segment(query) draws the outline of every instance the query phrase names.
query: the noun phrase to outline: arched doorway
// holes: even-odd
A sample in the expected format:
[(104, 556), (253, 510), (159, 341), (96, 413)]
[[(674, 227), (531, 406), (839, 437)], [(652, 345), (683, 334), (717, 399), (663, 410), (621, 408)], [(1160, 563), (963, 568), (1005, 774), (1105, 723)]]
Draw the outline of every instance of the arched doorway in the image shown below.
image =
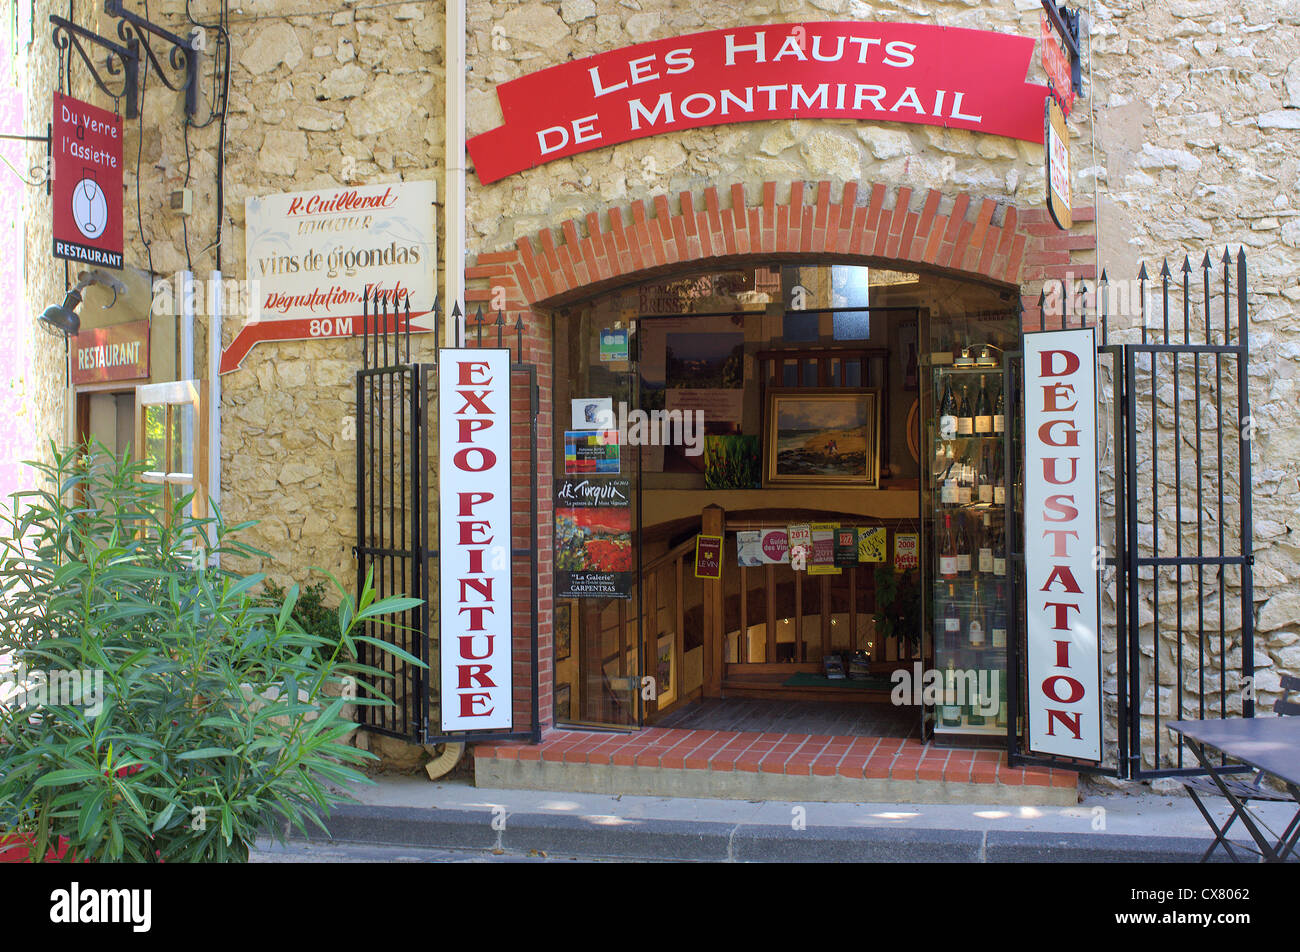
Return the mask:
[[(1038, 324), (1038, 289), (1045, 277), (1095, 278), (1090, 236), (1058, 238), (1045, 212), (959, 194), (847, 182), (841, 190), (824, 181), (811, 185), (800, 182), (714, 187), (606, 208), (517, 239), (512, 249), (478, 253), (467, 273), (467, 303), (523, 312), (526, 358), (539, 364), (543, 407), (554, 408), (556, 422), (571, 410), (550, 399), (566, 372), (560, 365), (558, 327), (573, 319), (576, 308), (601, 294), (667, 276), (697, 274), (703, 269), (724, 270), (738, 263), (760, 267), (803, 261), (874, 267), (994, 289), (1001, 315), (1019, 308), (1026, 326)], [(541, 665), (541, 704), (543, 722), (566, 722), (573, 716), (572, 685), (566, 690), (561, 662), (572, 656), (572, 619), (543, 583), (539, 611), (542, 656), (555, 662)], [(541, 544), (543, 553), (554, 551), (555, 465), (547, 465), (540, 475)], [(563, 459), (563, 431), (556, 426), (545, 429), (539, 440), (542, 459)], [(1082, 209), (1080, 220), (1091, 220), (1091, 209)], [(948, 340), (930, 341), (936, 350)]]
[[(907, 736), (922, 729), (918, 709), (891, 704), (890, 673), (894, 667), (935, 663), (934, 600), (931, 544), (918, 545), (916, 570), (894, 567), (898, 536), (934, 539), (933, 509), (925, 495), (935, 462), (918, 420), (935, 409), (928, 368), (941, 351), (949, 364), (1008, 347), (1018, 330), (1018, 288), (898, 267), (893, 261), (812, 254), (734, 256), (705, 268), (690, 262), (554, 310), (553, 426), (555, 503), (556, 723), (627, 728), (646, 722), (718, 729), (800, 729), (813, 733)], [(983, 526), (965, 523), (953, 531), (967, 551)], [(769, 551), (763, 536), (776, 529), (788, 538), (785, 552)], [(812, 548), (792, 559), (794, 535), (806, 526)], [(852, 531), (852, 552), (834, 553), (837, 530)], [(978, 715), (962, 713), (956, 727), (971, 727)]]

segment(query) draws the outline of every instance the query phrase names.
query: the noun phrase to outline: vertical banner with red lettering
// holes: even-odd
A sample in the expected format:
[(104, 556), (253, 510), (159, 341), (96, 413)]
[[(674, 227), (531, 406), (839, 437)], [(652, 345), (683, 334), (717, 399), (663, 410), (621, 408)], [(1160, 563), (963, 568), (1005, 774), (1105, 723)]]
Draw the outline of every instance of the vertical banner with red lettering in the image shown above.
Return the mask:
[(1023, 337), (1025, 421), (1024, 520), (1029, 748), (1036, 752), (1097, 761), (1102, 757), (1102, 700), (1100, 678), (1099, 586), (1095, 560), (1098, 544), (1098, 502), (1096, 432), (1096, 348), (1093, 328), (1027, 333)]
[(512, 645), (510, 451), (510, 353), (508, 349), (444, 349), (439, 351), (439, 520), (441, 723), (443, 732), (508, 728), (512, 726)]

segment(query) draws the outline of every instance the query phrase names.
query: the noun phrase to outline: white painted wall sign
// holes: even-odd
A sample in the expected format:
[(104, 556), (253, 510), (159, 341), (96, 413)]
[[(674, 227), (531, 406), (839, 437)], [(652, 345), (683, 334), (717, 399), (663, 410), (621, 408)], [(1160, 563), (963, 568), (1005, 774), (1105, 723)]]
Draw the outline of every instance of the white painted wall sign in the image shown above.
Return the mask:
[(1098, 544), (1096, 421), (1096, 348), (1093, 328), (1024, 334), (1025, 453), (1024, 488), (1029, 747), (1032, 751), (1096, 761), (1101, 760), (1102, 740), (1098, 587), (1093, 555)]
[(508, 728), (512, 726), (512, 636), (510, 458), (510, 353), (508, 349), (444, 349), (439, 351), (439, 522), (441, 725), (444, 732)]
[[(245, 247), (250, 315), (228, 348), (222, 352), (220, 373), (236, 371), (252, 347), (261, 342), (361, 335), (364, 296), (376, 293), (400, 300), (410, 294), (411, 332), (431, 330), (436, 284), (435, 184), (429, 180), (372, 185), (336, 186), (304, 192), (248, 197), (245, 203)], [(389, 331), (405, 331), (405, 311), (395, 320), (390, 313)]]

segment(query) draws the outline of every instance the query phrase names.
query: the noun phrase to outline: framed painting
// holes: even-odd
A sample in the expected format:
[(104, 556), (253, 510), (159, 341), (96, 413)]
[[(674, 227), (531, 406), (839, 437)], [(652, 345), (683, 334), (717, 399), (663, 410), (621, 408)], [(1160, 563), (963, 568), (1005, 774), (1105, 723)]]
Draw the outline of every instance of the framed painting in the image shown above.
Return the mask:
[(776, 388), (768, 391), (764, 429), (764, 486), (774, 488), (802, 486), (879, 488), (880, 393), (876, 388)]

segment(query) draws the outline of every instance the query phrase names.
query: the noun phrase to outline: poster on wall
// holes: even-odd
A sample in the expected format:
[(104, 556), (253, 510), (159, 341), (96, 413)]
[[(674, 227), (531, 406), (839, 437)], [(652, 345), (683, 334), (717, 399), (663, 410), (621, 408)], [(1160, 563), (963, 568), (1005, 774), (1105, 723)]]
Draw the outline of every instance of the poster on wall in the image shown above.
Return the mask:
[(737, 564), (743, 567), (757, 567), (768, 564), (786, 564), (790, 562), (786, 528), (777, 529), (743, 530), (736, 533), (737, 545)]
[(896, 571), (901, 572), (919, 568), (919, 535), (915, 533), (895, 533), (894, 556), (894, 567)]
[[(512, 584), (510, 559), (496, 557), (503, 547), (508, 554), (511, 540), (510, 353), (507, 349), (447, 349), (439, 350), (438, 416), (440, 643), (441, 726), (445, 732), (507, 728), (512, 727)], [(475, 400), (465, 400), (462, 395), (472, 389)]]
[(839, 527), (838, 523), (811, 523), (810, 527), (812, 548), (807, 567), (808, 575), (840, 575), (842, 570), (834, 565), (835, 532)]
[(594, 598), (629, 598), (635, 579), (635, 556), (631, 541), (631, 483), (627, 478), (558, 478), (555, 483), (555, 597), (559, 599)]
[(54, 96), (51, 149), (52, 165), (53, 256), (93, 266), (119, 269), (123, 268), (123, 157), (122, 118), (111, 112), (56, 92)]
[(858, 543), (858, 562), (863, 563), (882, 563), (886, 561), (887, 543), (887, 531), (885, 527), (859, 528)]
[[(253, 311), (222, 355), (220, 373), (236, 371), (253, 346), (264, 341), (353, 336), (362, 333), (364, 300), (375, 293), (404, 302), (409, 294), (411, 333), (433, 330), (432, 308), (436, 292), (435, 182), (413, 181), (361, 186), (336, 186), (304, 192), (248, 197), (245, 202), (245, 252), (248, 298)], [(407, 328), (404, 307), (401, 314), (389, 313), (387, 329), (403, 333)]]
[(565, 432), (565, 475), (597, 474), (602, 475), (618, 475), (621, 470), (619, 435), (617, 430), (598, 431), (580, 430)]
[(1024, 479), (1027, 676), (1030, 750), (1094, 761), (1102, 759), (1102, 696), (1100, 683), (1099, 592), (1094, 557), (1099, 542), (1096, 434), (1096, 354), (1094, 329), (1086, 328), (1024, 334), (1025, 454)]
[(697, 579), (721, 579), (721, 567), (723, 538), (719, 536), (697, 535), (696, 540), (694, 574)]

